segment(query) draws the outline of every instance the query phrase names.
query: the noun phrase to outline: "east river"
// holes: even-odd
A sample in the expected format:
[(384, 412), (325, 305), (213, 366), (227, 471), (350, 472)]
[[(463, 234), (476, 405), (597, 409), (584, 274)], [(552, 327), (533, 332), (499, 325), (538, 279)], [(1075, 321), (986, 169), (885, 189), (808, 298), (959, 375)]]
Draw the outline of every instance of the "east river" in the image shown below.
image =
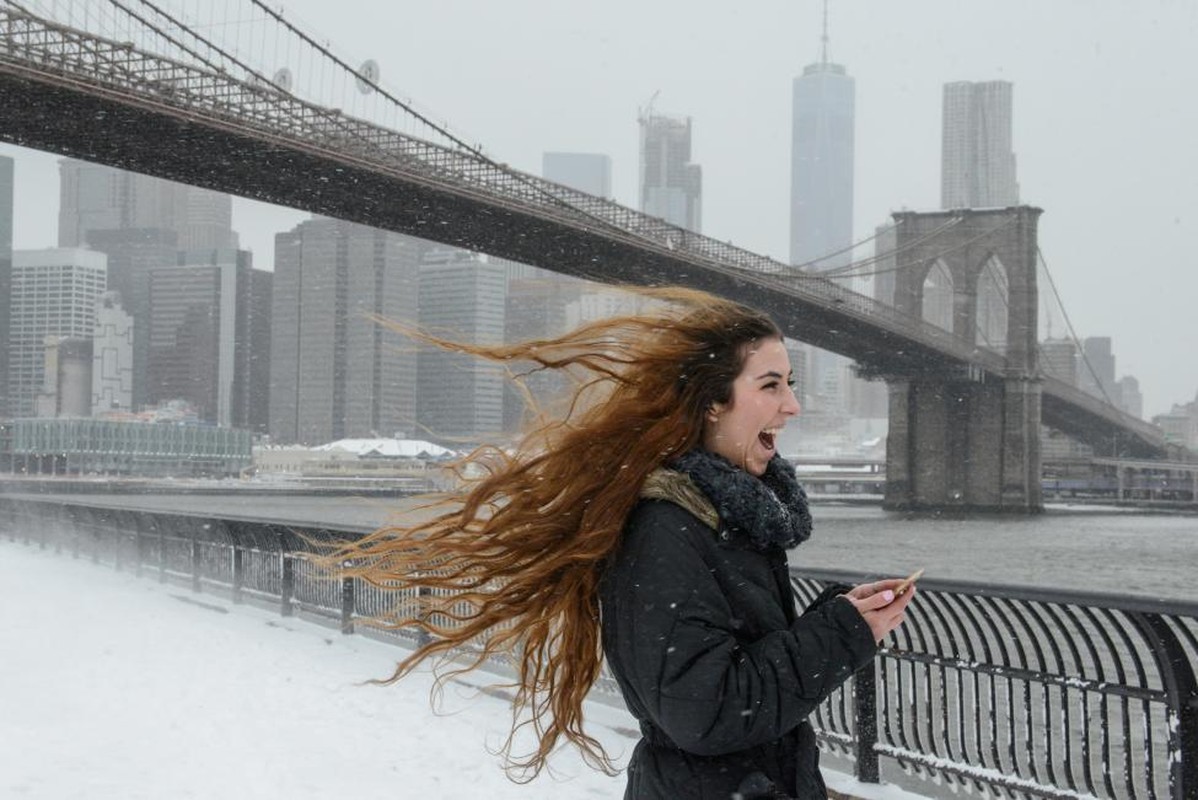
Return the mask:
[[(1032, 586), (1186, 601), (1198, 600), (1198, 516), (1078, 507), (1051, 506), (1043, 515), (957, 518), (907, 515), (883, 511), (879, 506), (844, 505), (815, 496), (811, 502), (816, 529), (812, 538), (789, 554), (792, 566), (857, 571), (879, 576), (907, 574), (920, 566), (927, 569), (924, 578)], [(418, 505), (414, 498), (283, 496), (233, 491), (227, 494), (163, 495), (72, 494), (60, 496), (69, 502), (249, 519), (269, 519), (290, 524), (362, 531), (378, 526), (394, 514)]]

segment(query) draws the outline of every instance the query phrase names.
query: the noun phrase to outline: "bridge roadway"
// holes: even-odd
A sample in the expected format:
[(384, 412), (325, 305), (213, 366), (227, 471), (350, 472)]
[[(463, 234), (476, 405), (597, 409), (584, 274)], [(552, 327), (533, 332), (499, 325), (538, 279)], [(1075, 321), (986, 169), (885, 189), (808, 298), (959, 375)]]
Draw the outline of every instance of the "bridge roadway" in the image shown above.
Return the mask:
[[(1198, 551), (1194, 514), (1158, 515), (1084, 507), (1049, 506), (1045, 514), (1028, 517), (990, 516), (960, 518), (887, 512), (875, 506), (845, 506), (813, 497), (814, 536), (789, 555), (793, 566), (860, 571), (880, 575), (905, 574), (924, 566), (932, 579), (1134, 595), (1187, 602), (1194, 598), (1193, 567)], [(365, 532), (375, 529), (393, 515), (411, 510), (419, 501), (412, 497), (315, 496), (264, 491), (229, 491), (221, 494), (5, 493), (4, 498), (55, 504), (66, 503), (205, 517), (289, 524), (299, 527)]]
[[(139, 51), (127, 44), (76, 31), (6, 6), (0, 10), (0, 140), (459, 246), (593, 280), (640, 285), (683, 284), (736, 298), (770, 313), (789, 336), (854, 359), (870, 374), (1005, 377), (1006, 358), (817, 276), (585, 194), (496, 165), (473, 154), (406, 136), (300, 100), (259, 80), (238, 80), (225, 71)], [(1148, 458), (1164, 455), (1166, 442), (1158, 429), (1063, 384), (1047, 380), (1043, 383), (1042, 420), (1107, 452)]]

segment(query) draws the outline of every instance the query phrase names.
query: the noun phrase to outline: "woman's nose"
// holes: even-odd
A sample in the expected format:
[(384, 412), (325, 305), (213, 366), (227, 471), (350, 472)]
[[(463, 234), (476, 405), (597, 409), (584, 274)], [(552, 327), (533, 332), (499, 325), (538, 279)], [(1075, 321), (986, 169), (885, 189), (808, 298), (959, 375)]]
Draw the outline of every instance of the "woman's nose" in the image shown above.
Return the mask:
[(791, 415), (796, 415), (800, 412), (801, 408), (799, 403), (792, 387), (787, 387), (787, 396), (784, 400), (782, 408), (782, 412)]

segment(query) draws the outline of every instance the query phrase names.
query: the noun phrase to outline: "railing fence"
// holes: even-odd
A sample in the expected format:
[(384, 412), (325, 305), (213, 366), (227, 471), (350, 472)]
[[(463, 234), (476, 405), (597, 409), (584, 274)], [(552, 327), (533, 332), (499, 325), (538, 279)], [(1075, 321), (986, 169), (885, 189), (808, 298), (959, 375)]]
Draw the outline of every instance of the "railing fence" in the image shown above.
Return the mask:
[[(877, 658), (819, 708), (813, 719), (824, 747), (852, 760), (858, 780), (877, 783), (886, 763), (912, 774), (984, 796), (1019, 798), (1198, 799), (1198, 604), (1168, 603), (1135, 598), (924, 580), (906, 622)], [(0, 498), (0, 536), (149, 576), (186, 583), (195, 591), (226, 591), (234, 601), (276, 605), (282, 615), (304, 613), (354, 634), (358, 622), (398, 603), (403, 597), (360, 580), (324, 576), (306, 555), (305, 538), (352, 537), (361, 532), (299, 529), (274, 524)], [(855, 583), (869, 578), (852, 573), (792, 570), (792, 585), (804, 606), (830, 581)], [(413, 644), (423, 641), (415, 631), (379, 631), (388, 638)], [(595, 690), (619, 696), (613, 680), (605, 675)]]

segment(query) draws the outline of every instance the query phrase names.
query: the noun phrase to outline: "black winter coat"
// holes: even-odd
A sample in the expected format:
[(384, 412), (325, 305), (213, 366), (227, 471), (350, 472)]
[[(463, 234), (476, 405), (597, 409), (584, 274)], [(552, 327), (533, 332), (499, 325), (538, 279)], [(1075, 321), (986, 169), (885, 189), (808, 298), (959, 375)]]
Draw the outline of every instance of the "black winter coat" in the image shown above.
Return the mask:
[(784, 550), (763, 553), (713, 528), (674, 501), (641, 500), (629, 518), (621, 544), (600, 584), (604, 652), (630, 711), (640, 722), (642, 736), (629, 763), (626, 799), (656, 799), (762, 797), (827, 798), (818, 767), (818, 749), (807, 716), (857, 669), (872, 660), (877, 648), (867, 623), (846, 598), (836, 597), (813, 605), (797, 617)]

